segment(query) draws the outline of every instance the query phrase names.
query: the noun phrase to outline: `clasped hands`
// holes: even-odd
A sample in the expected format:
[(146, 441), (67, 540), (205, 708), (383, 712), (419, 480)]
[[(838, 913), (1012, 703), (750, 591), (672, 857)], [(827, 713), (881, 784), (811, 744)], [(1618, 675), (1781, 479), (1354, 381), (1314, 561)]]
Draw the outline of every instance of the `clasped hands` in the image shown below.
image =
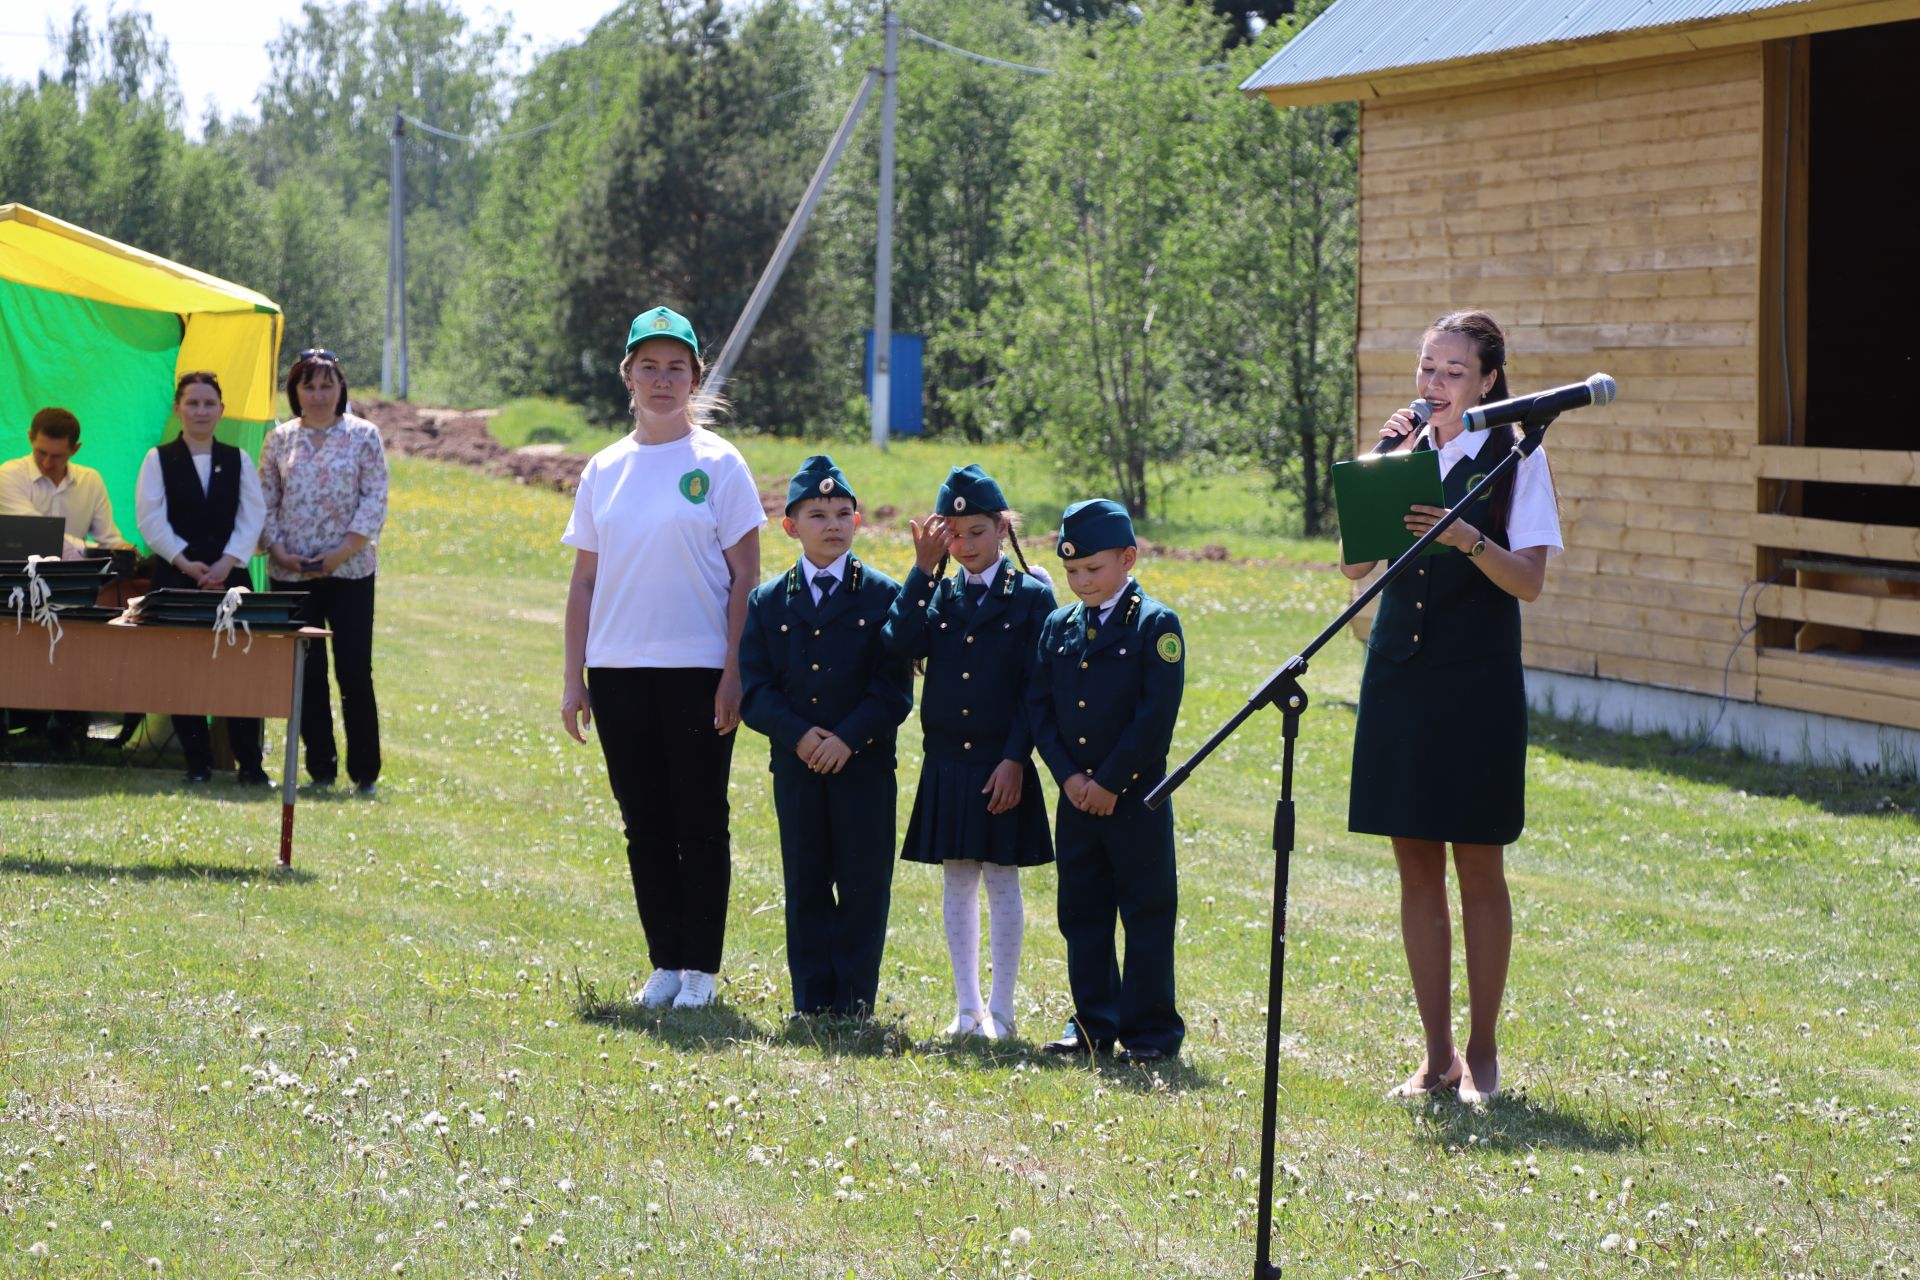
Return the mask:
[[(295, 555), (276, 542), (269, 550), (269, 557), (272, 564), (288, 575), (311, 576), (323, 576), (332, 574), (359, 549), (350, 543), (342, 543), (320, 557), (306, 557)], [(316, 560), (319, 567), (315, 569), (310, 567)]]
[(1112, 814), (1117, 803), (1118, 795), (1100, 785), (1085, 773), (1076, 773), (1065, 780), (1061, 787), (1062, 792), (1076, 809), (1091, 816), (1108, 816)]
[(853, 751), (845, 742), (826, 729), (816, 726), (807, 731), (796, 747), (796, 755), (815, 773), (831, 774), (839, 772), (851, 758)]
[(173, 560), (173, 566), (190, 578), (198, 589), (212, 591), (225, 591), (228, 577), (243, 562), (230, 555), (223, 555), (211, 565), (187, 558), (183, 552)]

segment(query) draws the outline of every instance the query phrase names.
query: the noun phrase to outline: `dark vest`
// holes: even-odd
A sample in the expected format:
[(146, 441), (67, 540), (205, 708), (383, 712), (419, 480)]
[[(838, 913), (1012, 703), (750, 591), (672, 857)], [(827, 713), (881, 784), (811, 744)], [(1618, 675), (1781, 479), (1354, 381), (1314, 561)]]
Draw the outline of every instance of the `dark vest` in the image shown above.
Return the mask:
[[(1493, 583), (1465, 553), (1444, 547), (1440, 554), (1420, 558), (1381, 593), (1379, 609), (1369, 634), (1368, 647), (1384, 658), (1402, 662), (1420, 654), (1423, 662), (1436, 665), (1499, 655), (1519, 655), (1521, 648), (1520, 602)], [(1494, 430), (1476, 458), (1461, 458), (1443, 480), (1444, 501), (1452, 508), (1511, 451), (1514, 436), (1511, 428)], [(1501, 485), (1490, 488), (1461, 517), (1479, 530), (1491, 544), (1508, 547), (1506, 518), (1499, 490), (1510, 486), (1511, 474)]]
[(165, 492), (167, 519), (174, 532), (186, 541), (186, 557), (209, 565), (221, 557), (233, 533), (241, 492), (241, 461), (239, 448), (217, 441), (213, 442), (211, 467), (207, 489), (203, 490), (186, 441), (178, 437), (157, 450)]

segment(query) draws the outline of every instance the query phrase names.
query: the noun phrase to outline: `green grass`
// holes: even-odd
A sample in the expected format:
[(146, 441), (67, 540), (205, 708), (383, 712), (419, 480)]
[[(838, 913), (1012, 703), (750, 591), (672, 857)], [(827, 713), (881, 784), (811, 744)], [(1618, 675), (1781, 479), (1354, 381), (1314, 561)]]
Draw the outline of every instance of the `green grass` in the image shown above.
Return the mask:
[[(170, 772), (0, 768), (0, 1272), (71, 1277), (162, 1275), (878, 1277), (1232, 1276), (1250, 1274), (1278, 718), (1259, 716), (1179, 796), (1184, 1060), (1155, 1074), (1060, 1066), (1031, 1051), (1069, 1009), (1048, 868), (1030, 873), (1019, 1045), (949, 1048), (930, 1039), (950, 1013), (936, 872), (899, 867), (878, 1026), (788, 1032), (776, 847), (761, 738), (743, 737), (734, 768), (736, 874), (722, 1003), (696, 1015), (642, 1016), (622, 1003), (644, 975), (643, 949), (599, 752), (562, 739), (556, 721), (566, 498), (448, 468), (398, 459), (381, 581), (377, 661), (389, 765), (379, 801), (303, 800), (294, 873), (270, 875), (278, 806), (215, 787), (183, 796)], [(1920, 1005), (1912, 925), (1920, 906), (1920, 826), (1910, 785), (1751, 762), (1539, 720), (1530, 754), (1530, 829), (1510, 855), (1518, 937), (1503, 1044), (1511, 1095), (1486, 1109), (1382, 1102), (1419, 1053), (1386, 849), (1344, 830), (1357, 652), (1342, 639), (1316, 660), (1300, 751), (1301, 848), (1293, 863), (1275, 1248), (1289, 1276), (1862, 1276), (1920, 1269), (1912, 1143), (1920, 1112)], [(1337, 574), (1272, 565), (1150, 562), (1143, 581), (1182, 612), (1193, 657), (1177, 748), (1191, 749), (1347, 596)], [(872, 484), (930, 493), (944, 466), (910, 477), (900, 448)], [(903, 570), (907, 541), (895, 532), (862, 542), (873, 564)], [(1473, 768), (1436, 732), (1435, 768)], [(769, 535), (769, 573), (789, 545)]]
[[(1052, 455), (1023, 444), (972, 445), (964, 442), (902, 438), (883, 450), (857, 438), (803, 439), (725, 429), (748, 460), (763, 488), (781, 490), (806, 455), (831, 453), (853, 483), (867, 513), (898, 522), (929, 511), (949, 467), (977, 461), (995, 477), (1022, 514), (1027, 528), (1037, 531), (1055, 528), (1063, 507), (1080, 498), (1109, 496), (1112, 487), (1090, 467), (1063, 469)], [(1332, 538), (1301, 539), (1297, 503), (1274, 488), (1270, 475), (1253, 464), (1225, 461), (1204, 469), (1162, 468), (1150, 490), (1150, 517), (1139, 524), (1139, 533), (1152, 542), (1191, 551), (1218, 545), (1232, 556), (1334, 564), (1337, 544)], [(591, 423), (577, 406), (551, 399), (525, 398), (509, 402), (488, 424), (489, 433), (508, 447), (557, 442), (572, 451), (592, 453), (614, 441), (617, 433)]]

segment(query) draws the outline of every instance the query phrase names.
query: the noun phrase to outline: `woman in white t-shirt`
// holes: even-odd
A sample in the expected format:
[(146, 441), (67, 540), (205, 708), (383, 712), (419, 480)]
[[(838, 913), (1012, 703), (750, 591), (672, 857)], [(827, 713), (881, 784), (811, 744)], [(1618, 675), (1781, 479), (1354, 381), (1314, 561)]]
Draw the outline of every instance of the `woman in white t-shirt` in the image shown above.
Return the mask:
[(583, 743), (582, 723), (596, 728), (623, 820), (636, 901), (653, 968), (637, 999), (646, 1008), (698, 1008), (711, 1003), (722, 955), (730, 874), (728, 778), (741, 698), (738, 654), (749, 594), (759, 575), (759, 529), (766, 519), (751, 472), (736, 448), (704, 426), (716, 401), (698, 392), (704, 373), (694, 329), (682, 315), (659, 306), (633, 320), (621, 369), (636, 424), (629, 435), (595, 455), (583, 472), (563, 542), (577, 549), (565, 616), (565, 681), (561, 715), (566, 732)]

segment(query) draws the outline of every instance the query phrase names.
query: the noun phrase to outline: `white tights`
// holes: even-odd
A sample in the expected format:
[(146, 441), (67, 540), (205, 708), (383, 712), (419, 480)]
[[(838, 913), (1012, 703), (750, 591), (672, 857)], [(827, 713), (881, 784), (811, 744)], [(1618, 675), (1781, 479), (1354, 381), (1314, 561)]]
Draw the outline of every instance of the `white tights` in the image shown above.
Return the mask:
[(965, 1014), (982, 1009), (979, 972), (979, 885), (984, 876), (989, 911), (992, 978), (991, 997), (984, 1006), (1004, 1020), (1014, 1020), (1015, 986), (1024, 926), (1024, 913), (1018, 867), (974, 860), (946, 860), (944, 864), (944, 919), (948, 948), (954, 976), (957, 1010)]

